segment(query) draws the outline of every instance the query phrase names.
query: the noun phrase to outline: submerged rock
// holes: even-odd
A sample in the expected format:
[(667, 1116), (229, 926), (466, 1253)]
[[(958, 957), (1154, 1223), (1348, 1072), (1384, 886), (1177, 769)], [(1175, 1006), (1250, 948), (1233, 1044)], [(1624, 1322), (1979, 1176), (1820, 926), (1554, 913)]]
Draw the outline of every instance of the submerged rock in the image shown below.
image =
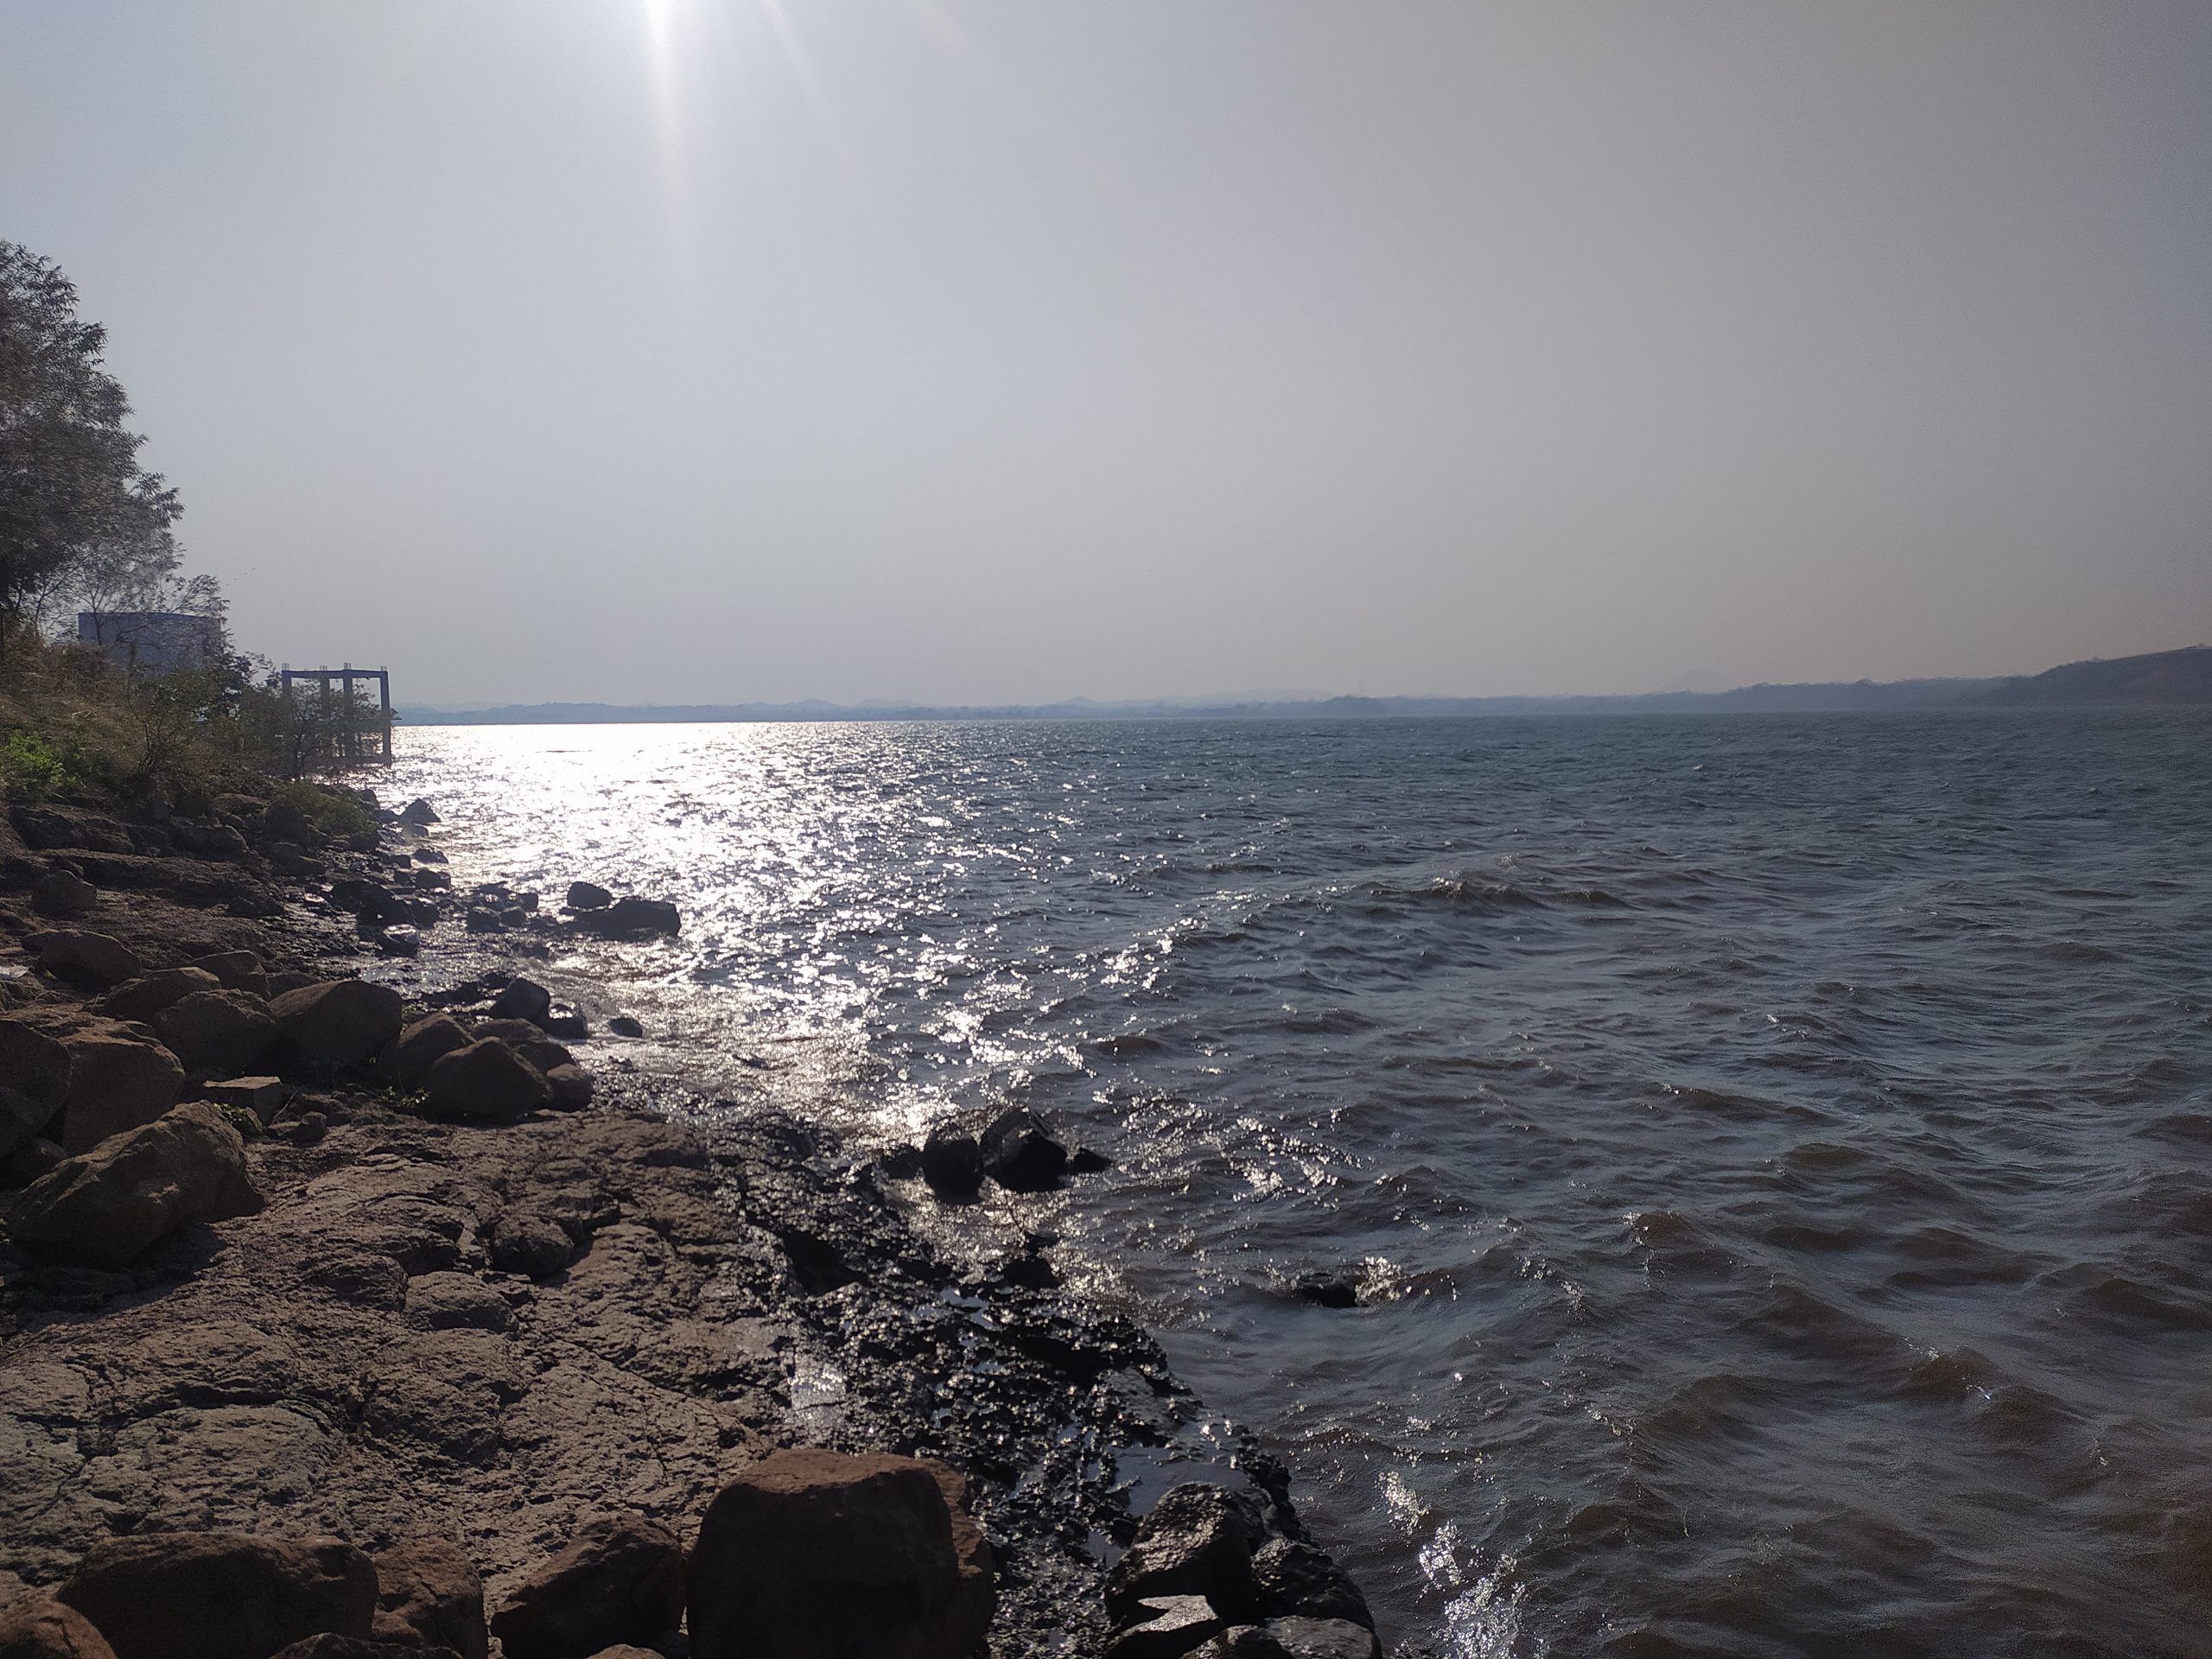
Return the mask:
[(575, 881), (568, 886), (564, 897), (564, 906), (573, 911), (602, 910), (613, 903), (613, 894), (606, 888), (587, 881)]
[[(517, 1586), (489, 1624), (510, 1659), (586, 1659), (616, 1643), (652, 1642), (681, 1624), (684, 1600), (683, 1554), (674, 1534), (642, 1515), (619, 1514), (594, 1516), (581, 1524), (571, 1544)], [(705, 1655), (694, 1635), (693, 1654)]]
[(677, 906), (670, 902), (632, 896), (620, 899), (606, 907), (581, 910), (573, 918), (575, 925), (593, 933), (616, 938), (640, 935), (677, 936), (680, 931), (680, 915)]
[(1069, 1162), (1065, 1147), (1052, 1137), (1043, 1120), (1033, 1111), (1016, 1106), (1001, 1114), (985, 1130), (979, 1145), (983, 1170), (1003, 1186), (1014, 1191), (1029, 1192), (1047, 1190), (1057, 1185)]
[(366, 1638), (370, 1632), (378, 1594), (376, 1571), (365, 1554), (336, 1538), (277, 1540), (222, 1531), (137, 1534), (97, 1545), (57, 1595), (95, 1624), (119, 1659), (264, 1659), (296, 1641), (323, 1632)]
[(880, 1454), (848, 1455), (823, 1450), (787, 1450), (763, 1459), (723, 1490), (707, 1510), (687, 1570), (687, 1599), (693, 1659), (813, 1659), (813, 1656), (869, 1655), (888, 1659), (966, 1659), (987, 1630), (995, 1600), (988, 1545), (956, 1503), (965, 1489), (950, 1471), (923, 1461)]

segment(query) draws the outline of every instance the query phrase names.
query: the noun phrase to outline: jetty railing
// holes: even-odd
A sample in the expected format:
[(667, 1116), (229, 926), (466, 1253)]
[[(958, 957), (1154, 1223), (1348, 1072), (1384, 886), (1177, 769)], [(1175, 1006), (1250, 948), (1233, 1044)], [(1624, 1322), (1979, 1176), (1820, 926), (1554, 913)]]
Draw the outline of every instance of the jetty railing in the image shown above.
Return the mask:
[[(324, 760), (341, 766), (392, 760), (391, 729), (394, 719), (387, 669), (357, 669), (348, 663), (338, 668), (292, 669), (288, 664), (280, 670), (281, 695), (294, 711), (292, 724), (302, 744), (302, 761)], [(316, 688), (312, 699), (301, 695), (295, 688), (310, 683)], [(374, 682), (378, 700), (372, 707), (366, 700), (369, 682)]]

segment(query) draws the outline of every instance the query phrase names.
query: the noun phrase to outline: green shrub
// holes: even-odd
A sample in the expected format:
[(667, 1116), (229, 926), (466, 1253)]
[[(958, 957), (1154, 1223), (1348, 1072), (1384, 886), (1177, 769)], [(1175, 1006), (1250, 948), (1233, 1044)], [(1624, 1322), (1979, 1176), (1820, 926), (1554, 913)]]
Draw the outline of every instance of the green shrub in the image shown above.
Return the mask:
[(250, 1108), (234, 1102), (214, 1103), (215, 1110), (238, 1132), (243, 1139), (251, 1140), (264, 1134), (264, 1127), (256, 1113)]
[(67, 757), (35, 732), (18, 728), (0, 740), (0, 781), (10, 798), (35, 802), (62, 786), (71, 774)]
[(296, 807), (325, 835), (340, 839), (364, 833), (373, 833), (378, 826), (374, 817), (358, 798), (345, 791), (327, 788), (302, 779), (283, 783), (273, 791), (272, 799)]

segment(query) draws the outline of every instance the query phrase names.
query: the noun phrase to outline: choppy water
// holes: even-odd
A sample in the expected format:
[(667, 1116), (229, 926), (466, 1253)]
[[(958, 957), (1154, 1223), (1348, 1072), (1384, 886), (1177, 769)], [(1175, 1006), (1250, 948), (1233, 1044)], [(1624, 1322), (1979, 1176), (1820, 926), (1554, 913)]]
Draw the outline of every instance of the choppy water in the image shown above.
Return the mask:
[[(824, 1114), (861, 1140), (910, 1138), (938, 1112), (1026, 1099), (1117, 1163), (1046, 1205), (1082, 1282), (1138, 1310), (1211, 1405), (1260, 1429), (1294, 1465), (1312, 1519), (1369, 1587), (1389, 1635), (1454, 1656), (2212, 1654), (2212, 718), (2113, 715), (1554, 720), (1386, 723), (435, 728), (406, 733), (394, 788), (435, 799), (458, 876), (559, 887), (576, 876), (680, 901), (687, 927), (673, 947), (595, 947), (564, 964), (681, 1041), (626, 1047), (645, 1066), (714, 1054), (701, 1086)], [(1285, 1295), (1298, 1272), (1345, 1265), (1367, 1275), (1364, 1306), (1324, 1310)]]

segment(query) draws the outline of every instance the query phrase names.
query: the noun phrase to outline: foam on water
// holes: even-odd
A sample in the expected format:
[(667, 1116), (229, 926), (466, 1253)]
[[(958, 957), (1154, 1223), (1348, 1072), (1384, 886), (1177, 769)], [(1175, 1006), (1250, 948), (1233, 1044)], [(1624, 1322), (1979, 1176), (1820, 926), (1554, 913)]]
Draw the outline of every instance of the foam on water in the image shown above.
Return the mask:
[[(1295, 1467), (1308, 1516), (1366, 1585), (1389, 1634), (1453, 1656), (2200, 1653), (2212, 1602), (2212, 721), (2197, 715), (1362, 723), (430, 728), (406, 733), (391, 788), (437, 804), (455, 877), (559, 889), (574, 878), (677, 900), (686, 928), (671, 944), (580, 947), (551, 977), (652, 1033), (593, 1054), (682, 1074), (703, 1094), (816, 1113), (864, 1143), (912, 1140), (943, 1113), (1026, 1101), (1116, 1163), (1060, 1195), (979, 1205), (950, 1236), (1049, 1226), (1068, 1277), (1150, 1322), (1209, 1404), (1257, 1427)], [(1358, 1306), (1310, 1306), (1291, 1287), (1317, 1268), (1357, 1281)]]

